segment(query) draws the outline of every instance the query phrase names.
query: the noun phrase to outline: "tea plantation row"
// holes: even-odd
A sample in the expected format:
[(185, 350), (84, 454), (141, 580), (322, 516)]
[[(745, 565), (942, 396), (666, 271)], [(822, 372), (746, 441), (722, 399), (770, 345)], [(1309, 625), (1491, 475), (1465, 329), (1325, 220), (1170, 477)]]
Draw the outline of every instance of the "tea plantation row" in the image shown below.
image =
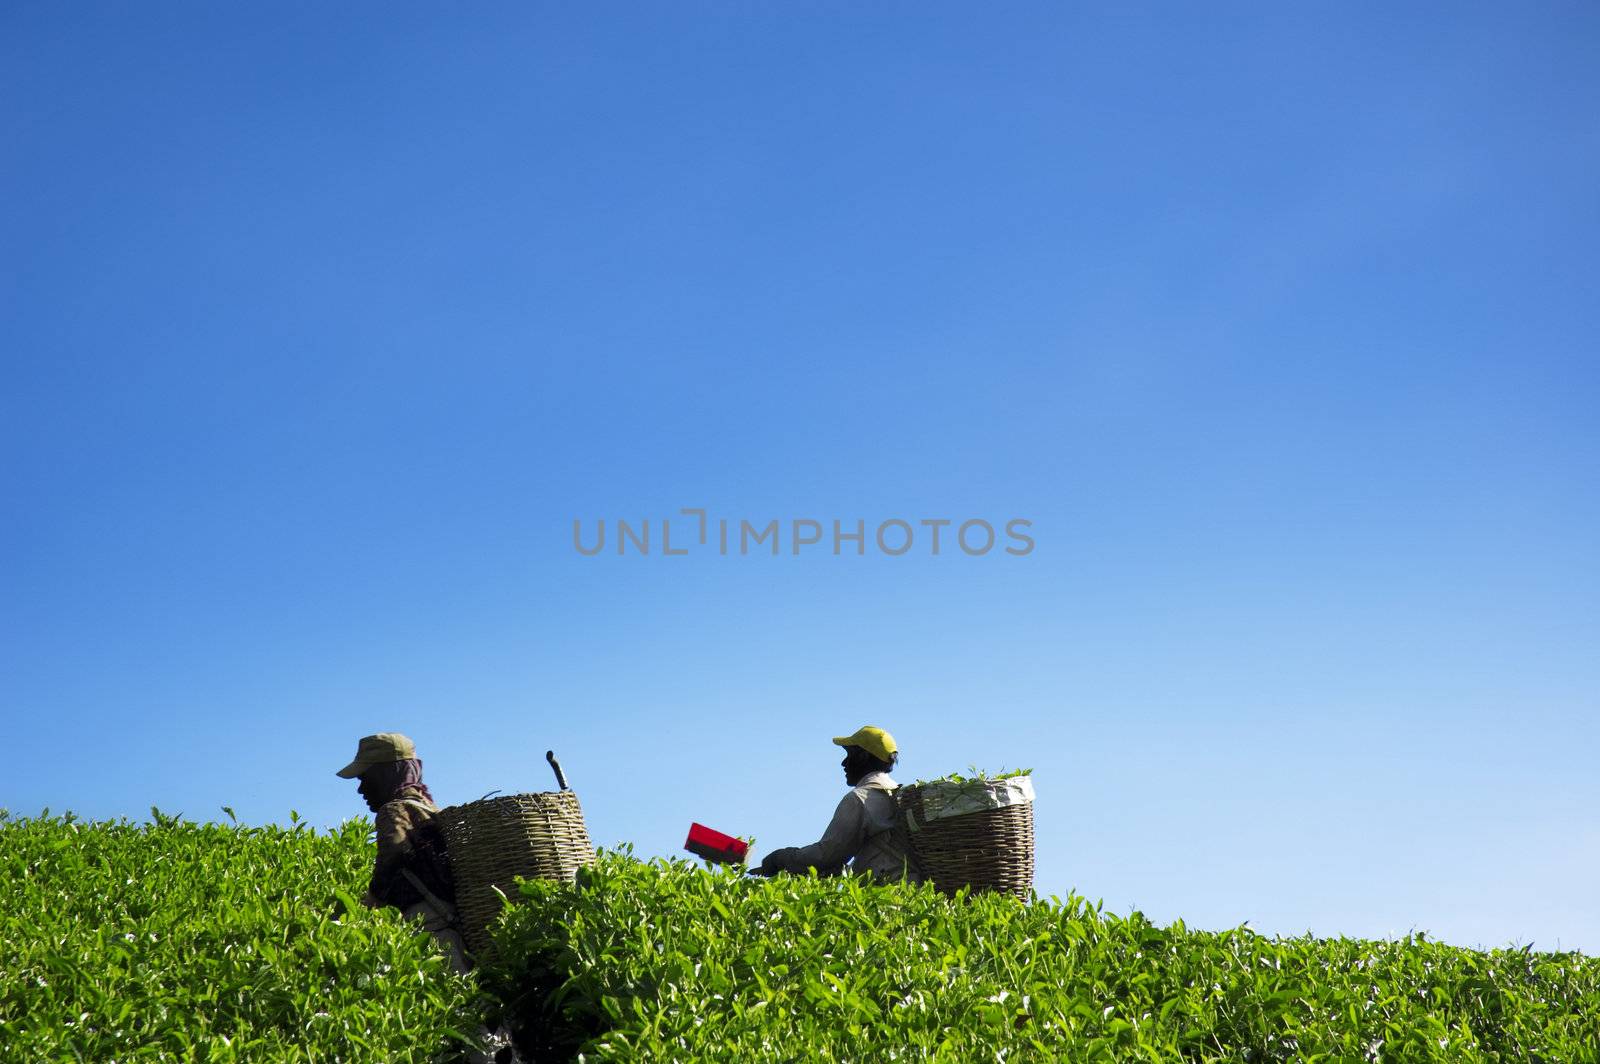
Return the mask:
[(425, 1061), (454, 1042), (449, 1032), (474, 1030), (473, 987), (393, 915), (362, 910), (349, 896), (363, 891), (373, 854), (362, 820), (321, 835), (304, 826), (255, 828), (193, 824), (156, 814), (154, 824), (76, 822), (71, 818), (13, 819), (0, 812), (0, 875), (5, 885), (0, 927), (0, 1055), (4, 1062), (222, 1061)]
[(1000, 897), (949, 900), (929, 890), (792, 877), (760, 882), (679, 862), (638, 862), (625, 853), (606, 854), (575, 889), (533, 882), (498, 930), (499, 960), (481, 970), (482, 989), (453, 975), (431, 946), (388, 913), (351, 909), (373, 856), (363, 821), (332, 831), (191, 824), (159, 815), (151, 825), (0, 817), (0, 862), (6, 893), (0, 912), (0, 1059), (7, 1061), (428, 1061), (455, 1059), (485, 1014), (507, 1018), (530, 1060), (703, 1061), (891, 1061), (1600, 1061), (1600, 962), (1575, 954), (1462, 950), (1414, 937), (1397, 942), (1264, 938), (1248, 931), (1201, 932), (1105, 914), (1075, 898), (1025, 905)]
[(578, 891), (530, 882), (500, 929), (501, 960), (488, 981), (516, 1018), (530, 1053), (557, 1060), (580, 1048), (588, 1059), (643, 1061), (1219, 1061), (1578, 1062), (1600, 1060), (1600, 962), (1577, 954), (1466, 950), (1411, 937), (1397, 942), (1266, 938), (1244, 929), (1214, 933), (1106, 914), (1076, 898), (1027, 905), (995, 895), (951, 901), (928, 888), (876, 887), (845, 879), (785, 878), (757, 882), (676, 862), (644, 864), (613, 853), (586, 874)]

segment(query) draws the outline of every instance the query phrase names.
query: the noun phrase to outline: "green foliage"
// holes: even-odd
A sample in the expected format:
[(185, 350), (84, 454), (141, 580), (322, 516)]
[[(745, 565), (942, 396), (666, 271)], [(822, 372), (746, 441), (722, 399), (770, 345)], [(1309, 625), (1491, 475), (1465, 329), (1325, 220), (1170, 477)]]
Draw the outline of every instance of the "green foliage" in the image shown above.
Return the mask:
[(382, 1061), (430, 1061), (472, 1029), (471, 984), (453, 973), (427, 935), (419, 935), (392, 911), (362, 910), (350, 895), (363, 891), (373, 856), (366, 821), (354, 820), (321, 835), (298, 821), (289, 829), (190, 823), (152, 809), (152, 824), (77, 821), (75, 817), (12, 819), (0, 812), (0, 874), (7, 886), (0, 937), (0, 1058), (19, 1061)]
[[(1025, 904), (992, 895), (949, 900), (926, 887), (872, 886), (850, 878), (743, 878), (736, 867), (704, 871), (684, 861), (642, 863), (615, 852), (584, 873), (578, 887), (528, 882), (496, 933), (502, 956), (482, 977), (532, 1060), (688, 1061), (918, 1061), (1403, 1062), (1600, 1062), (1600, 962), (1575, 954), (1464, 950), (1413, 936), (1396, 942), (1266, 938), (1244, 929), (1207, 933), (1104, 913), (1076, 897)], [(454, 975), (430, 942), (389, 911), (369, 912), (354, 904), (373, 859), (363, 820), (321, 835), (298, 821), (289, 828), (196, 824), (154, 811), (152, 824), (78, 822), (73, 816), (12, 820), (0, 810), (0, 866), (8, 886), (0, 933), (0, 1059), (24, 1061), (429, 1061), (454, 1054), (478, 1020), (472, 984)]]
[(1227, 1061), (1571, 1062), (1600, 1060), (1600, 962), (1574, 954), (1466, 950), (1411, 937), (1395, 942), (1266, 938), (1243, 928), (1219, 933), (1154, 926), (1137, 913), (1114, 917), (1076, 897), (1025, 904), (1000, 896), (947, 899), (927, 887), (871, 886), (849, 878), (747, 880), (728, 868), (706, 872), (684, 861), (640, 863), (623, 854), (606, 854), (575, 889), (531, 881), (498, 930), (502, 961), (485, 976), (506, 1005), (526, 1053), (534, 1059), (633, 1061)]
[(975, 766), (969, 766), (968, 774), (951, 773), (937, 778), (916, 780), (914, 785), (918, 786), (930, 783), (950, 783), (989, 782), (1027, 776), (1031, 776), (1032, 768), (1025, 768), (1006, 770), (991, 774), (979, 769)]

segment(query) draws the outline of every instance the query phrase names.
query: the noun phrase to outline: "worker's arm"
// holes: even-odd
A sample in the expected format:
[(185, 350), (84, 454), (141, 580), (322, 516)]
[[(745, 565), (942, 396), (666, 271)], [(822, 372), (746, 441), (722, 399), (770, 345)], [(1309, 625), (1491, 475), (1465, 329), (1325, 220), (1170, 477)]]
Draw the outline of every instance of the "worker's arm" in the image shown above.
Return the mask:
[(865, 806), (859, 795), (853, 791), (841, 800), (830, 823), (820, 840), (807, 846), (780, 849), (768, 854), (756, 872), (769, 875), (781, 871), (801, 873), (813, 868), (825, 876), (841, 872), (844, 864), (858, 852), (865, 836)]
[(362, 903), (370, 907), (381, 907), (411, 853), (409, 837), (413, 824), (410, 807), (404, 802), (396, 801), (384, 804), (375, 815), (377, 853), (369, 886)]

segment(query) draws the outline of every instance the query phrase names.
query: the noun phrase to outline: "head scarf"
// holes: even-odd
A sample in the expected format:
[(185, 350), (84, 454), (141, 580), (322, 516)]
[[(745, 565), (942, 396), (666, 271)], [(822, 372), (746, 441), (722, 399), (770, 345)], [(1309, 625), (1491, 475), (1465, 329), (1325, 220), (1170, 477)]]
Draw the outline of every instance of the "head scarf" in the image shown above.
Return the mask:
[(412, 758), (375, 765), (362, 774), (362, 792), (370, 807), (375, 810), (386, 803), (409, 794), (419, 796), (432, 803), (433, 799), (422, 779), (422, 763), (420, 759)]

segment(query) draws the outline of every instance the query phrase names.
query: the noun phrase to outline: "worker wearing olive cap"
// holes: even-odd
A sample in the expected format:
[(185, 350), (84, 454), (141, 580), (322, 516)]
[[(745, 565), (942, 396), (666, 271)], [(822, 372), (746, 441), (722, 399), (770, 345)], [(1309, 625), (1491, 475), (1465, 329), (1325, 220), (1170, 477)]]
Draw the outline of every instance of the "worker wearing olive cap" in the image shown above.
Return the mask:
[(454, 882), (439, 825), (433, 822), (439, 810), (422, 779), (422, 765), (411, 739), (401, 733), (380, 733), (360, 738), (355, 758), (335, 775), (360, 781), (358, 791), (374, 814), (377, 854), (369, 886), (361, 901), (369, 907), (393, 906), (406, 917), (420, 920), (445, 949), (457, 970), (465, 972), (469, 963), (456, 923)]
[(865, 726), (849, 736), (833, 738), (833, 743), (846, 749), (841, 765), (851, 790), (840, 802), (822, 838), (809, 846), (784, 848), (769, 853), (754, 871), (763, 876), (781, 872), (802, 873), (812, 869), (825, 876), (843, 873), (848, 862), (850, 872), (888, 880), (921, 880), (898, 816), (894, 792), (899, 787), (889, 774), (899, 757), (894, 738), (881, 727)]

